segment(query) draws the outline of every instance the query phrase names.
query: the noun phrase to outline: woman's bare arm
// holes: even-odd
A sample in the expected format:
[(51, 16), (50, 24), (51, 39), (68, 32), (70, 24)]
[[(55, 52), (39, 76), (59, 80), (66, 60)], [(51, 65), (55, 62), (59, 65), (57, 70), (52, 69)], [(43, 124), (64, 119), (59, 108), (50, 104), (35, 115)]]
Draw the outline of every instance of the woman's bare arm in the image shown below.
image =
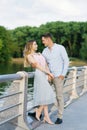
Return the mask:
[[(53, 75), (53, 77), (49, 75), (48, 76), (48, 81), (51, 81), (54, 77)], [(45, 65), (47, 70), (50, 72), (47, 62), (46, 61), (46, 65)]]
[(33, 68), (36, 68), (49, 75), (53, 78), (53, 76), (48, 69), (47, 69), (43, 67), (36, 61), (32, 55), (28, 55), (27, 59), (28, 59), (29, 62)]

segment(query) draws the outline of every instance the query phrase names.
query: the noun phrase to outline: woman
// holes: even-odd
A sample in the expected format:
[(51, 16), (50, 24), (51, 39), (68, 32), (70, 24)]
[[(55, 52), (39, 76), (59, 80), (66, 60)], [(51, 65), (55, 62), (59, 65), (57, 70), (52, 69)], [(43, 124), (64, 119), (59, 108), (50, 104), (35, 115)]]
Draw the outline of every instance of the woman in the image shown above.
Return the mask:
[(33, 41), (29, 41), (26, 45), (24, 51), (24, 64), (26, 67), (31, 65), (31, 66), (37, 70), (35, 70), (34, 85), (34, 92), (33, 96), (34, 102), (34, 106), (38, 106), (40, 107), (36, 109), (36, 119), (40, 121), (40, 116), (43, 110), (44, 114), (44, 122), (46, 122), (50, 124), (54, 124), (51, 120), (48, 113), (48, 104), (51, 104), (55, 102), (56, 98), (55, 99), (55, 94), (50, 85), (48, 81), (48, 78), (46, 77), (54, 78), (54, 77), (50, 72), (47, 66), (45, 59), (42, 55), (41, 53), (36, 53), (38, 45), (37, 45), (36, 41), (32, 40)]

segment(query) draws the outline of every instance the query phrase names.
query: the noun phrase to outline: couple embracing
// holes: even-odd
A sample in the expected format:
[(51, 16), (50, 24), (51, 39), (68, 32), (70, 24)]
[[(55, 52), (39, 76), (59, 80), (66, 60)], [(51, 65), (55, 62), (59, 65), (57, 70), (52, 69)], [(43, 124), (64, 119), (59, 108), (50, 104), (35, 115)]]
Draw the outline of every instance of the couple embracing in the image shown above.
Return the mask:
[[(65, 75), (66, 75), (69, 63), (69, 61), (67, 53), (65, 49), (62, 45), (57, 44), (53, 42), (52, 35), (49, 33), (45, 33), (47, 34), (43, 34), (41, 37), (42, 42), (46, 48), (43, 50), (42, 54), (36, 52), (38, 47), (38, 46), (35, 40), (32, 40), (28, 42), (25, 46), (24, 53), (24, 62), (25, 66), (29, 66), (29, 65), (35, 68), (34, 83), (34, 95), (33, 93), (34, 106), (38, 106), (36, 109), (35, 114), (35, 118), (39, 121), (40, 121), (40, 117), (43, 111), (44, 114), (43, 121), (48, 123), (50, 124), (54, 124), (50, 118), (49, 116), (48, 109), (48, 105), (56, 102), (57, 101), (58, 112), (58, 116), (55, 122), (55, 124), (61, 124), (63, 121), (64, 102), (63, 95), (63, 84)], [(55, 88), (56, 96), (49, 82), (51, 79), (53, 83)]]

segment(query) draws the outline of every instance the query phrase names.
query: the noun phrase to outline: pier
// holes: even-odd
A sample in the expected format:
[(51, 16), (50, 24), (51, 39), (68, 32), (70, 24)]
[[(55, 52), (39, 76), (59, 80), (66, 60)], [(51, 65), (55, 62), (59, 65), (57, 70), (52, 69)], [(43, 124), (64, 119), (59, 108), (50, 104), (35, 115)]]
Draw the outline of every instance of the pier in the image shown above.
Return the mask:
[[(28, 112), (30, 112), (34, 111), (34, 108), (32, 102), (33, 99), (32, 98), (33, 87), (31, 87), (31, 85), (29, 81), (30, 78), (31, 80), (34, 76), (34, 72), (24, 72), (26, 71), (17, 72), (16, 74), (0, 75), (0, 84), (5, 83), (7, 83), (9, 87), (7, 88), (5, 92), (1, 92), (0, 99), (0, 130), (29, 130), (33, 129), (38, 130), (42, 130), (46, 129), (47, 130), (72, 130), (87, 130), (87, 85), (87, 66), (84, 66), (80, 67), (72, 67), (68, 69), (68, 72), (65, 78), (64, 85), (63, 94), (64, 92), (64, 112), (63, 123), (59, 125), (49, 125), (49, 124), (37, 121), (33, 118), (29, 116), (28, 117)], [(53, 122), (54, 120), (54, 123), (57, 117), (57, 111), (56, 102), (54, 105), (50, 106), (49, 107), (49, 114)], [(54, 88), (52, 84), (53, 90)]]

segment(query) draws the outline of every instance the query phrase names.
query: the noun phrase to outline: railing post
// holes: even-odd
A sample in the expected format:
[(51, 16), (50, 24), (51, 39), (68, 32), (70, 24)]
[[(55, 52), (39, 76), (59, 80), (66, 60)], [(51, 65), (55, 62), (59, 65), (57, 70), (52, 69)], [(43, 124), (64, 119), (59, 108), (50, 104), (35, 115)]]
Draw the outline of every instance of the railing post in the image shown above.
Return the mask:
[(19, 87), (20, 91), (22, 91), (22, 95), (21, 93), (19, 97), (19, 102), (21, 102), (21, 105), (19, 107), (19, 114), (22, 115), (18, 117), (17, 121), (17, 125), (20, 127), (25, 129), (26, 130), (30, 130), (28, 126), (27, 117), (26, 113), (27, 111), (27, 93), (28, 79), (28, 74), (26, 72), (22, 71), (21, 72), (17, 72), (17, 74), (21, 75), (23, 78), (20, 80), (16, 80), (13, 82), (19, 82), (20, 86)]
[(72, 69), (73, 76), (73, 80), (72, 91), (70, 97), (71, 100), (79, 97), (78, 96), (76, 89), (76, 84), (77, 72), (77, 68), (76, 67), (72, 67), (73, 71)]
[(84, 73), (84, 86), (82, 92), (81, 91), (80, 96), (84, 94), (86, 91), (87, 93), (87, 66), (84, 66), (84, 70), (85, 68)]
[(77, 75), (76, 77), (77, 72), (77, 68), (76, 67), (72, 67), (72, 70), (71, 71), (73, 79), (72, 80), (72, 86), (70, 94), (70, 99), (66, 102), (67, 103), (63, 106), (66, 107), (71, 103), (73, 99), (78, 98), (77, 92), (76, 89), (76, 79)]

